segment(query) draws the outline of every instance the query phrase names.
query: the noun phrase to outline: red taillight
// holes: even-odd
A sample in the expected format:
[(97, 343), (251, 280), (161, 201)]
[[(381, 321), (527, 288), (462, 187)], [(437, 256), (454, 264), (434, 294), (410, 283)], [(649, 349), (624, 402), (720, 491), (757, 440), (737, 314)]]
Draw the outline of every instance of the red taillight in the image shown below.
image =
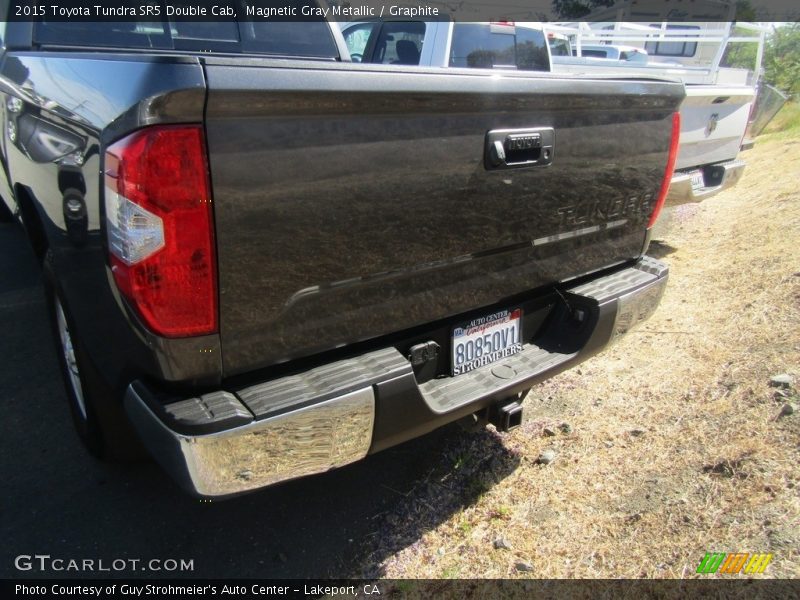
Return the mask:
[(672, 128), (668, 159), (662, 182), (654, 208), (647, 227), (649, 230), (655, 224), (662, 209), (667, 196), (673, 175), (679, 147), (681, 121), (679, 112), (674, 112), (672, 118)]
[(217, 329), (217, 290), (211, 194), (203, 130), (199, 125), (156, 126), (140, 130), (111, 145), (105, 155), (105, 206), (111, 268), (119, 290), (135, 309), (149, 329), (164, 337), (183, 337), (214, 333)]

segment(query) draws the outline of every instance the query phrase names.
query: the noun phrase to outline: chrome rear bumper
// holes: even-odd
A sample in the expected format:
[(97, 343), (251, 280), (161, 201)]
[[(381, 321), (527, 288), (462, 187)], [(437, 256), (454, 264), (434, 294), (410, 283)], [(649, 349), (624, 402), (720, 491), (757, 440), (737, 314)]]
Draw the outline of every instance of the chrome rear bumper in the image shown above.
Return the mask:
[(510, 397), (590, 357), (651, 316), (661, 300), (669, 274), (666, 265), (645, 256), (635, 264), (564, 288), (562, 296), (570, 310), (554, 310), (543, 332), (523, 345), (522, 352), (455, 377), (437, 377), (418, 384), (409, 359), (391, 346), (237, 390), (216, 392), (163, 405), (145, 384), (137, 381), (128, 386), (124, 406), (144, 445), (181, 486), (194, 495), (205, 497), (231, 496), (294, 478), (319, 473), (357, 461), (371, 453), (417, 436)]
[(665, 203), (666, 207), (701, 201), (734, 186), (742, 176), (746, 163), (740, 160), (735, 160), (727, 163), (708, 166), (701, 169), (704, 177), (704, 186), (696, 189), (692, 184), (692, 172), (686, 171), (676, 172), (671, 181), (667, 198)]
[(322, 472), (354, 462), (366, 456), (371, 444), (375, 405), (373, 389), (368, 387), (334, 399), (220, 432), (204, 435), (181, 434), (169, 428), (155, 413), (143, 398), (142, 390), (132, 385), (127, 391), (125, 403), (129, 417), (152, 454), (180, 484), (194, 494), (205, 497), (227, 496), (256, 489), (289, 479)]

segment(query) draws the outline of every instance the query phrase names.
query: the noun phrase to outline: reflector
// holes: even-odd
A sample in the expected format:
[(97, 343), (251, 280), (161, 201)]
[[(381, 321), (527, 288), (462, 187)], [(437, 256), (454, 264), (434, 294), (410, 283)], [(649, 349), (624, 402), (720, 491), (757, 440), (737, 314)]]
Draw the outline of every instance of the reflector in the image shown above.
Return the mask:
[(127, 265), (131, 265), (139, 262), (152, 255), (164, 246), (164, 234), (163, 221), (157, 216), (133, 203), (126, 198), (107, 188), (106, 193), (106, 209), (108, 232), (108, 239), (111, 252)]

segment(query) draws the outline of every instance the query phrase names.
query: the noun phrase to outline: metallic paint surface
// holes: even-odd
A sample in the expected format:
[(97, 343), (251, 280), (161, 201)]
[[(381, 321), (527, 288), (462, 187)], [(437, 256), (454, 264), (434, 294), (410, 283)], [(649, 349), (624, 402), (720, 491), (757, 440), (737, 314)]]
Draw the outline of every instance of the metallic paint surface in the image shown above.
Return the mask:
[[(198, 59), (189, 57), (150, 57), (110, 53), (12, 52), (5, 56), (0, 74), (0, 99), (3, 109), (11, 98), (19, 109), (14, 113), (2, 110), (2, 141), (3, 161), (19, 201), (28, 202), (42, 226), (65, 300), (81, 334), (81, 341), (98, 371), (108, 378), (108, 383), (121, 391), (134, 377), (149, 376), (168, 382), (184, 382), (194, 385), (219, 383), (222, 373), (218, 335), (181, 339), (165, 339), (149, 334), (119, 296), (107, 265), (104, 220), (101, 193), (102, 145), (140, 127), (160, 122), (202, 122), (205, 99), (205, 79)], [(83, 243), (75, 244), (68, 231), (62, 202), (66, 191), (79, 195), (87, 211)], [(28, 122), (32, 135), (12, 141), (8, 135), (8, 122)], [(61, 143), (52, 137), (64, 131)], [(61, 147), (70, 149), (65, 155), (56, 152)]]
[[(249, 58), (226, 58), (106, 53), (12, 51), (5, 56), (0, 74), (3, 162), (19, 199), (24, 197), (43, 226), (64, 296), (95, 367), (119, 390), (139, 376), (190, 387), (218, 385), (224, 378), (453, 316), (575, 276), (633, 259), (640, 254), (650, 198), (659, 185), (669, 141), (669, 121), (684, 93), (680, 84), (643, 80), (579, 80), (540, 74), (501, 73)], [(150, 334), (120, 297), (107, 266), (101, 192), (103, 146), (135, 129), (156, 123), (199, 122), (207, 123), (219, 260), (221, 334), (169, 341)], [(553, 166), (494, 174), (483, 169), (483, 138), (488, 129), (554, 127), (558, 150)], [(8, 137), (8, 122), (29, 114), (46, 127), (50, 150), (53, 134), (63, 130), (68, 156), (48, 156)], [(63, 210), (66, 189), (80, 191), (88, 215), (81, 244), (68, 232)], [(19, 115), (4, 110), (9, 97), (23, 101)], [(625, 225), (613, 211), (627, 202), (636, 209), (625, 214)], [(577, 230), (591, 232), (580, 236), (562, 235)], [(84, 146), (73, 152), (76, 139)]]
[[(219, 243), (221, 330), (225, 373), (237, 374), (448, 317), (640, 255), (645, 226), (664, 171), (672, 115), (684, 94), (680, 84), (642, 81), (595, 81), (460, 70), (404, 69), (401, 75), (373, 68), (330, 65), (285, 69), (272, 61), (241, 63), (208, 59), (205, 66), (210, 89), (206, 117)], [(488, 130), (554, 127), (557, 150), (552, 166), (493, 173), (484, 168), (484, 136)], [(596, 208), (627, 203), (639, 207), (620, 226), (577, 237), (558, 234), (619, 221), (619, 216)], [(563, 223), (565, 208), (578, 211), (567, 226)], [(543, 246), (531, 242), (544, 238), (552, 240)]]

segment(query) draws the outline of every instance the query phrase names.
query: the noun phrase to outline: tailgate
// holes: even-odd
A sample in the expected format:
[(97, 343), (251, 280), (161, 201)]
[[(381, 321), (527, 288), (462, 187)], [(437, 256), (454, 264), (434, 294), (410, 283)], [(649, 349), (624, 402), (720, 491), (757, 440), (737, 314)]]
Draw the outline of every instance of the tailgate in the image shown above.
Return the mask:
[[(490, 72), (396, 68), (251, 59), (208, 59), (205, 66), (208, 80), (207, 135), (214, 196), (220, 284), (220, 330), (226, 376), (429, 323), (638, 256), (642, 250), (646, 225), (664, 173), (671, 130), (671, 116), (684, 95), (682, 84), (638, 81), (593, 81)], [(526, 130), (552, 127), (556, 139), (551, 165), (489, 171), (484, 163), (487, 132), (506, 129)]]
[(737, 157), (747, 125), (751, 107), (754, 97), (754, 89), (745, 87), (732, 87), (728, 88), (712, 85), (686, 85), (687, 96), (681, 107), (681, 138), (678, 157), (676, 163), (676, 170), (683, 170), (732, 160)]

